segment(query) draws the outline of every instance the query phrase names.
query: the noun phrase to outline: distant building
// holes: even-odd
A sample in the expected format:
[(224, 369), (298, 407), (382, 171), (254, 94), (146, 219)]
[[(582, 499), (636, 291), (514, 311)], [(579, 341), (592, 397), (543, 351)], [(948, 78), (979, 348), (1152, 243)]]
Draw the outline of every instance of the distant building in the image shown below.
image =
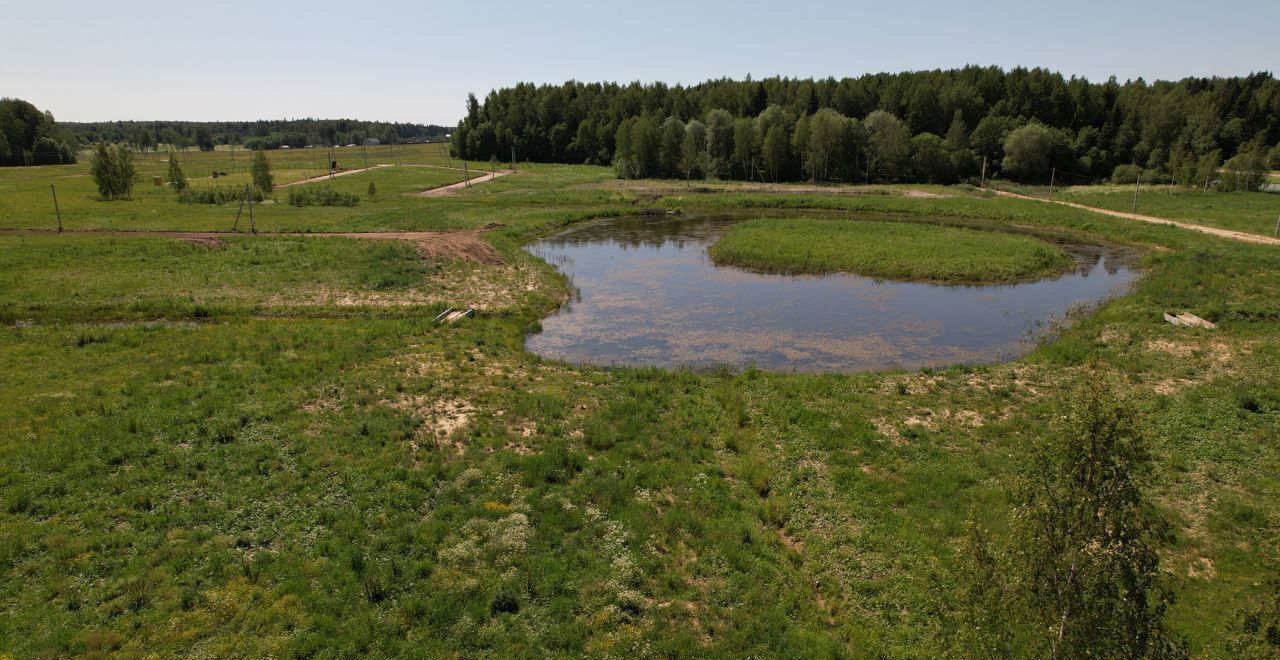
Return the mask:
[(377, 138), (365, 138), (362, 145), (369, 146), (375, 146), (380, 144), (380, 140)]

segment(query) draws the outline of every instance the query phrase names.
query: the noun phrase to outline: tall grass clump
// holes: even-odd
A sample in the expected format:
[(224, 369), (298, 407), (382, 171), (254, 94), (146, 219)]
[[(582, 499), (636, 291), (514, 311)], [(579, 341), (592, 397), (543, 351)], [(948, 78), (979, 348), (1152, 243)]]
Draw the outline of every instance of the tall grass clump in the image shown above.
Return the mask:
[[(232, 186), (211, 186), (202, 188), (187, 187), (180, 190), (178, 197), (180, 202), (188, 204), (211, 204), (216, 205), (231, 202), (238, 202), (244, 198), (244, 188)], [(264, 192), (256, 187), (250, 187), (250, 194), (254, 202), (262, 202), (265, 198)]]
[(290, 188), (288, 196), (288, 203), (296, 207), (313, 206), (336, 206), (353, 207), (359, 204), (360, 199), (358, 194), (339, 191), (327, 186), (299, 186)]

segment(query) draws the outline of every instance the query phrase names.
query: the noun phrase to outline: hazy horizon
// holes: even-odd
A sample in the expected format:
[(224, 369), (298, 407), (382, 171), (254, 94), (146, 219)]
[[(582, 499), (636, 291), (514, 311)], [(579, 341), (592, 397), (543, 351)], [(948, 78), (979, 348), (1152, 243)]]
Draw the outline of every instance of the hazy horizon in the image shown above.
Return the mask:
[(969, 64), (1046, 69), (1095, 81), (1248, 75), (1274, 66), (1273, 26), (1280, 22), (1280, 4), (1262, 4), (1207, 16), (1191, 2), (1138, 2), (1122, 6), (1090, 0), (1076, 4), (1070, 13), (999, 0), (974, 13), (937, 1), (861, 6), (821, 3), (787, 14), (767, 3), (648, 3), (643, 10), (606, 8), (576, 0), (547, 9), (509, 2), (488, 2), (481, 12), (461, 13), (441, 3), (384, 2), (360, 12), (334, 2), (262, 6), (232, 1), (211, 9), (145, 1), (126, 11), (61, 1), (11, 7), (11, 24), (23, 27), (0, 43), (0, 96), (23, 98), (62, 121), (246, 121), (290, 118), (353, 119), (453, 126), (462, 115), (466, 95), (524, 82), (558, 84), (568, 80), (694, 84), (712, 79), (854, 77), (868, 73), (959, 68)]

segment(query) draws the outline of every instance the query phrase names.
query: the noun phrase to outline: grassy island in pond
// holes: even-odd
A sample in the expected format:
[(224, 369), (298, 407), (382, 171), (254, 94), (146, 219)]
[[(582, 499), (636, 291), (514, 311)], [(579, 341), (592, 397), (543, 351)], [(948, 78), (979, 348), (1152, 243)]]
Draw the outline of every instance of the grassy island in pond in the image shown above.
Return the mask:
[(886, 279), (949, 282), (1008, 282), (1052, 274), (1070, 267), (1071, 257), (1055, 246), (1028, 236), (917, 223), (880, 221), (846, 221), (811, 219), (758, 219), (736, 224), (709, 250), (714, 262), (772, 272), (816, 274), (841, 270)]

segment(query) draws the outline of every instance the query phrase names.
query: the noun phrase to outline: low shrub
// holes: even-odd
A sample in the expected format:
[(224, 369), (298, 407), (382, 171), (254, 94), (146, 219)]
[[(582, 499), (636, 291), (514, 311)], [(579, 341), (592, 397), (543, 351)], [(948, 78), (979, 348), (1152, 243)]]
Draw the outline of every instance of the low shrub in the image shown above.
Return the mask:
[(310, 206), (340, 206), (353, 207), (359, 204), (359, 195), (336, 190), (328, 186), (298, 186), (290, 188), (288, 196), (288, 203), (297, 207)]
[[(224, 204), (230, 202), (239, 202), (243, 197), (244, 189), (240, 187), (228, 186), (211, 186), (202, 188), (188, 187), (180, 190), (178, 197), (180, 202), (188, 204)], [(264, 201), (265, 197), (264, 193), (256, 188), (250, 188), (253, 201), (258, 202)]]
[(1140, 166), (1132, 164), (1123, 164), (1117, 166), (1114, 170), (1111, 179), (1113, 184), (1131, 184), (1137, 182), (1139, 177), (1144, 175), (1144, 171)]

